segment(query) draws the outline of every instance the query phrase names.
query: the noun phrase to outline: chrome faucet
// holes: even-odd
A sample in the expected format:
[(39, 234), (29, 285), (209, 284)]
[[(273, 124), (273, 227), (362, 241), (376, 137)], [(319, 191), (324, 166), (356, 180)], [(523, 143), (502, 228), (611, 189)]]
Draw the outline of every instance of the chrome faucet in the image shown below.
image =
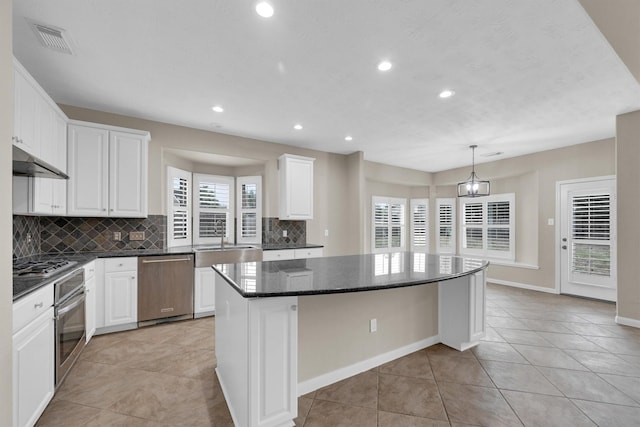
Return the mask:
[[(221, 241), (220, 245), (221, 249), (224, 249), (224, 240), (226, 231), (225, 222), (224, 223), (221, 219), (215, 221), (214, 226), (215, 224), (215, 234), (219, 236), (221, 239)], [(222, 234), (220, 231), (221, 227), (222, 229)]]

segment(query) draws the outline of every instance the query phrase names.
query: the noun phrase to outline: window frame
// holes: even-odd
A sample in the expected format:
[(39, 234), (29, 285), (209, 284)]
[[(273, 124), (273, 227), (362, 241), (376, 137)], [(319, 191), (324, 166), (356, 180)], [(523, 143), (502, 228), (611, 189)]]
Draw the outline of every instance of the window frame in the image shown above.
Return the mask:
[[(192, 204), (192, 212), (193, 216), (192, 225), (193, 245), (204, 244), (221, 244), (221, 240), (224, 238), (225, 242), (234, 243), (235, 233), (235, 178), (230, 176), (225, 176), (195, 173), (193, 173), (192, 185), (193, 189)], [(228, 208), (202, 208), (199, 203), (200, 197), (200, 184), (204, 182), (209, 182), (215, 184), (228, 185), (229, 191), (228, 204)], [(223, 237), (201, 237), (199, 227), (200, 221), (200, 217), (202, 213), (226, 214), (226, 225)]]
[[(436, 253), (441, 254), (456, 254), (457, 249), (456, 206), (456, 198), (436, 198), (435, 205), (435, 237)], [(441, 239), (441, 229), (445, 227), (451, 227), (451, 247), (443, 246)], [(440, 211), (440, 207), (446, 205), (451, 206), (451, 223), (443, 225)]]
[[(506, 193), (474, 198), (460, 198), (459, 210), (460, 220), (459, 225), (460, 237), (459, 246), (461, 255), (468, 256), (510, 261), (515, 261), (515, 231), (516, 233), (515, 224), (516, 219), (515, 212), (515, 193)], [(488, 204), (506, 202), (509, 204), (508, 224), (489, 224), (488, 211)], [(500, 229), (506, 229), (509, 233), (509, 249), (505, 251), (490, 249), (488, 247), (489, 240), (488, 235), (489, 230), (497, 230)], [(466, 238), (467, 234), (466, 231), (471, 228), (481, 230), (482, 234), (482, 248), (467, 248)], [(471, 204), (481, 204), (480, 219), (480, 223), (467, 224), (465, 216), (465, 206)]]
[[(192, 218), (192, 193), (193, 181), (191, 172), (182, 170), (171, 166), (167, 166), (166, 194), (167, 198), (167, 247), (184, 246), (188, 246), (192, 245), (192, 228), (191, 224)], [(186, 180), (187, 185), (186, 194), (187, 200), (185, 209), (175, 208), (173, 201), (174, 197), (173, 182), (175, 178), (181, 178)], [(186, 214), (186, 238), (175, 238), (175, 229), (174, 216), (176, 212), (182, 212), (183, 210)]]
[[(371, 213), (371, 249), (372, 253), (386, 253), (402, 251), (406, 251), (407, 219), (407, 198), (400, 198), (377, 196), (372, 196)], [(389, 205), (389, 212), (387, 224), (387, 247), (383, 248), (376, 248), (376, 228), (380, 228), (384, 225), (376, 223), (376, 204), (385, 204)], [(402, 207), (401, 224), (392, 224), (391, 205), (401, 205)], [(400, 236), (401, 241), (400, 246), (396, 247), (391, 246), (392, 240), (392, 229), (395, 227), (400, 227), (401, 231)]]
[[(260, 244), (262, 241), (262, 176), (244, 176), (236, 178), (236, 188), (237, 224), (237, 229), (238, 227), (236, 242), (239, 243), (255, 243)], [(256, 208), (243, 208), (242, 199), (242, 186), (246, 184), (256, 184)], [(248, 236), (246, 237), (242, 235), (243, 217), (244, 213), (255, 213), (256, 217), (256, 235), (253, 237)]]
[[(429, 198), (416, 198), (414, 199), (410, 199), (410, 210), (409, 214), (410, 218), (410, 248), (412, 252), (430, 253), (430, 229), (429, 225), (430, 221), (429, 208)], [(425, 217), (424, 222), (424, 226), (416, 224), (416, 215), (415, 208), (419, 206), (424, 206), (424, 211)], [(424, 234), (425, 245), (420, 245), (416, 244), (416, 230), (424, 228)]]

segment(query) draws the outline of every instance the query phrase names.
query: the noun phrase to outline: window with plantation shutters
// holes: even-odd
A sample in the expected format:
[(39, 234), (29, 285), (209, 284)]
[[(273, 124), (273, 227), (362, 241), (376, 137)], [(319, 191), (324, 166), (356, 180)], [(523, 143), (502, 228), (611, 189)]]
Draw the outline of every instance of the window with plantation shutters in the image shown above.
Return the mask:
[(435, 211), (436, 217), (436, 252), (440, 254), (456, 254), (456, 199), (452, 198), (438, 198), (436, 201), (436, 207)]
[(190, 172), (171, 167), (167, 167), (167, 212), (168, 216), (167, 233), (167, 247), (188, 245), (192, 245), (191, 224), (191, 189), (192, 181)]
[(501, 194), (471, 199), (460, 199), (461, 219), (461, 254), (487, 258), (515, 260), (515, 245), (514, 222), (515, 194)]
[(193, 215), (194, 219), (193, 244), (213, 244), (220, 243), (223, 238), (225, 242), (234, 242), (234, 177), (199, 174), (193, 174)]
[(410, 199), (410, 212), (411, 228), (410, 233), (411, 243), (411, 251), (429, 253), (429, 220), (428, 199)]
[(237, 243), (261, 243), (262, 239), (262, 176), (248, 176), (246, 177), (238, 177), (236, 181), (237, 207), (237, 224), (238, 228), (237, 235)]
[(401, 251), (405, 250), (405, 244), (406, 222), (405, 218), (406, 212), (406, 199), (373, 196), (372, 201), (372, 252), (376, 253)]
[(601, 194), (599, 195), (592, 195), (574, 196), (571, 201), (572, 205), (571, 232), (572, 241), (571, 262), (572, 273), (611, 277), (611, 194)]

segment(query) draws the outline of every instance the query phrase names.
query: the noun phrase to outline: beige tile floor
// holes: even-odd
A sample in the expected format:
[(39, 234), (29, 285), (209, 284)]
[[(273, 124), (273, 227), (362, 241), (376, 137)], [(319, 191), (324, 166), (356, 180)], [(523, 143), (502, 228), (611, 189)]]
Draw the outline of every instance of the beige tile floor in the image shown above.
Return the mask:
[[(614, 324), (615, 305), (570, 297), (489, 285), (487, 301), (489, 327), (484, 341), (471, 351), (459, 353), (440, 344), (414, 353), (299, 398), (297, 426), (312, 427), (361, 426), (365, 427), (482, 426), (640, 426), (640, 330)], [(38, 426), (231, 426), (231, 419), (214, 371), (215, 361), (213, 332), (214, 318), (209, 318), (150, 327), (128, 332), (94, 337), (39, 421)]]

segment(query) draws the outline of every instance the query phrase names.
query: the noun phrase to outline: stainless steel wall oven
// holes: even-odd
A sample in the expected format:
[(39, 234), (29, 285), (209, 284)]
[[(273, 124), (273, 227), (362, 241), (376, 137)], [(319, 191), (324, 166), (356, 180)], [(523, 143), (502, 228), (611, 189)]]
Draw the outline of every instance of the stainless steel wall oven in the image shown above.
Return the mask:
[(85, 302), (84, 269), (80, 268), (67, 275), (55, 283), (54, 290), (55, 294), (54, 305), (55, 312), (56, 366), (56, 388), (59, 387), (85, 345)]

